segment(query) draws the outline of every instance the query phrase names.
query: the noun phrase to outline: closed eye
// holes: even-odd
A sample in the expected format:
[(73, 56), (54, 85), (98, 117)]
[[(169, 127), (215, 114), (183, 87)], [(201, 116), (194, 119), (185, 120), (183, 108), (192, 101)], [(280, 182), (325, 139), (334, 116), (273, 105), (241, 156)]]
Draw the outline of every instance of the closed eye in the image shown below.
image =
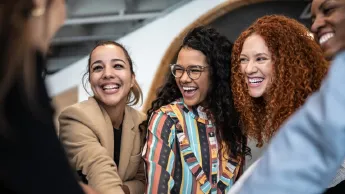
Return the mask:
[(333, 6), (334, 7), (327, 7), (322, 10), (322, 11), (325, 16), (328, 16), (337, 8)]
[(92, 70), (93, 71), (99, 71), (103, 69), (103, 67), (99, 65), (97, 65), (93, 67)]
[(264, 61), (268, 59), (264, 57), (259, 57), (258, 56), (257, 61), (261, 62), (259, 61)]
[(200, 69), (195, 68), (191, 68), (190, 71), (193, 72), (197, 73), (198, 72), (202, 72), (202, 70)]

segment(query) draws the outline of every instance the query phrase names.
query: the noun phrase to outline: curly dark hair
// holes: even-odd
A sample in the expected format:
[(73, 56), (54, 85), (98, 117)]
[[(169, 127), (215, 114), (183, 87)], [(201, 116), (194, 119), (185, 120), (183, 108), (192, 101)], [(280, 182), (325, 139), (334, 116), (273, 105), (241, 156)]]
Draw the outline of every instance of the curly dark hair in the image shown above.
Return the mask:
[[(230, 71), (232, 44), (226, 37), (219, 34), (215, 29), (208, 27), (201, 26), (195, 28), (188, 33), (184, 39), (179, 51), (183, 48), (188, 48), (200, 51), (206, 56), (207, 63), (210, 65), (210, 78), (212, 85), (205, 100), (206, 108), (214, 120), (219, 140), (225, 143), (225, 146), (221, 149), (227, 152), (229, 156), (244, 156), (244, 154), (249, 155), (250, 151), (246, 144), (246, 138), (239, 125), (239, 115), (234, 106), (231, 88), (229, 84), (230, 76)], [(147, 129), (150, 116), (162, 106), (169, 104), (182, 97), (182, 95), (175, 80), (175, 77), (169, 72), (165, 83), (157, 91), (156, 99), (152, 102), (151, 107), (147, 112), (147, 120), (143, 122), (140, 126), (143, 129)]]
[[(295, 20), (284, 16), (276, 15), (268, 15), (260, 18), (251, 25), (248, 29), (243, 32), (235, 42), (232, 55), (232, 90), (235, 97), (235, 105), (241, 116), (241, 121), (247, 136), (258, 141), (258, 148), (266, 141), (269, 141), (278, 129), (281, 124), (298, 108), (302, 105), (310, 94), (319, 89), (322, 80), (327, 72), (329, 64), (324, 57), (321, 49), (312, 36), (306, 27)], [(244, 76), (241, 72), (240, 67), (240, 56), (244, 42), (247, 38), (254, 33), (259, 35), (264, 39), (269, 50), (271, 52), (274, 66), (274, 80), (266, 93), (269, 98), (269, 102), (262, 98), (253, 98), (249, 95)]]

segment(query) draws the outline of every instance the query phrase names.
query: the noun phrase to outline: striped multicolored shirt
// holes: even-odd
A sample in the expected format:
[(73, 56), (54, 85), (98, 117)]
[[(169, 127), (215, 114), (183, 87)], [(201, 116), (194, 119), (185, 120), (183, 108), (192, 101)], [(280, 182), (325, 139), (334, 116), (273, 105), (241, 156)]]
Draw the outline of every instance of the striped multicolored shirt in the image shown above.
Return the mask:
[(147, 142), (144, 151), (144, 157), (146, 164), (148, 182), (146, 194), (159, 194), (172, 193), (195, 194), (208, 193), (215, 194), (228, 192), (235, 180), (239, 170), (241, 160), (239, 158), (233, 159), (229, 159), (228, 155), (223, 151), (219, 150), (220, 146), (215, 134), (215, 127), (211, 121), (207, 118), (206, 114), (201, 106), (194, 109), (190, 109), (184, 104), (182, 98), (168, 105), (162, 107), (153, 114), (150, 119), (148, 130)]

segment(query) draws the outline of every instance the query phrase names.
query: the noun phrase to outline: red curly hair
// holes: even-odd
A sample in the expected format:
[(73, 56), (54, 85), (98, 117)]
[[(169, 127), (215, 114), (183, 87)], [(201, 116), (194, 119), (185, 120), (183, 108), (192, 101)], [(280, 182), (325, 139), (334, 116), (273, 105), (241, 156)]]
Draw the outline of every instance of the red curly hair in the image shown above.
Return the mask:
[[(234, 44), (232, 55), (232, 80), (231, 80), (235, 106), (241, 115), (241, 121), (247, 136), (255, 139), (258, 143), (257, 147), (261, 147), (263, 143), (269, 141), (284, 121), (303, 104), (309, 95), (313, 92), (319, 89), (322, 80), (326, 74), (328, 69), (328, 63), (324, 57), (322, 50), (310, 34), (307, 28), (295, 20), (284, 16), (276, 15), (268, 15), (260, 18), (241, 34)], [(262, 97), (258, 98), (254, 98), (249, 95), (247, 86), (243, 75), (240, 68), (240, 56), (244, 42), (248, 37), (254, 33), (260, 35), (265, 41), (268, 48), (272, 55), (274, 80), (266, 92), (269, 97), (269, 103)]]

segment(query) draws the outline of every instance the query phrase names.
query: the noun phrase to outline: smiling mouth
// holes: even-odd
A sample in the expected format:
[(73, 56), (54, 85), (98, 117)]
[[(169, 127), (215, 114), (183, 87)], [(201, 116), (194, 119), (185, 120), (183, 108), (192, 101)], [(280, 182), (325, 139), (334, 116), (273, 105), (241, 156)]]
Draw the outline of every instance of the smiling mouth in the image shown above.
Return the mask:
[(254, 77), (256, 78), (248, 78), (248, 85), (251, 86), (257, 86), (261, 84), (264, 80), (264, 78)]
[(248, 78), (249, 83), (261, 83), (264, 79), (265, 78)]
[(334, 37), (335, 34), (331, 32), (329, 33), (327, 33), (323, 35), (319, 38), (319, 44), (322, 45), (324, 44), (333, 37)]
[(106, 84), (101, 87), (104, 92), (105, 90), (105, 93), (107, 93), (111, 94), (117, 92), (121, 86), (122, 85), (115, 83), (117, 84)]
[(195, 94), (198, 89), (197, 87), (185, 86), (183, 88), (182, 86), (183, 92), (183, 96), (187, 97), (191, 97)]

